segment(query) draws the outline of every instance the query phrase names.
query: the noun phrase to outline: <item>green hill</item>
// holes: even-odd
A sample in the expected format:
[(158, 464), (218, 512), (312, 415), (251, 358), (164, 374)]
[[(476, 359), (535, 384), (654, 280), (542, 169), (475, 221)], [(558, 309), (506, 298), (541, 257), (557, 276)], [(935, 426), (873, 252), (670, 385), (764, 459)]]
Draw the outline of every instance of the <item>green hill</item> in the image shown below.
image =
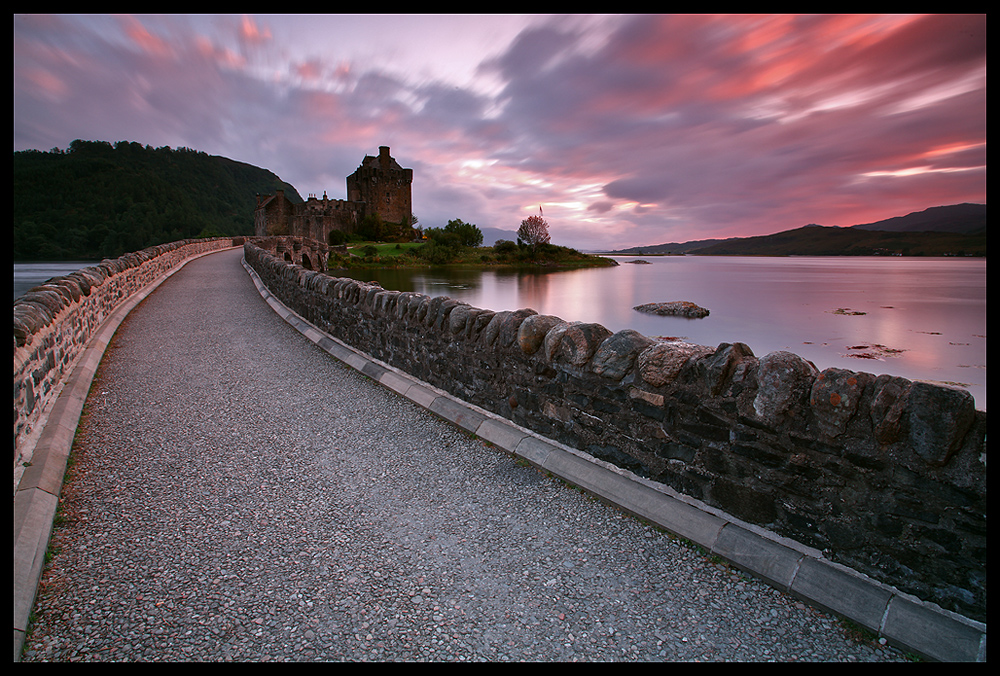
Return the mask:
[(256, 193), (271, 194), (282, 188), (291, 201), (302, 201), (296, 190), (268, 170), (186, 148), (152, 147), (125, 141), (114, 143), (75, 140), (66, 150), (14, 152), (14, 260), (93, 260), (111, 258), (159, 244), (188, 238), (252, 234)]

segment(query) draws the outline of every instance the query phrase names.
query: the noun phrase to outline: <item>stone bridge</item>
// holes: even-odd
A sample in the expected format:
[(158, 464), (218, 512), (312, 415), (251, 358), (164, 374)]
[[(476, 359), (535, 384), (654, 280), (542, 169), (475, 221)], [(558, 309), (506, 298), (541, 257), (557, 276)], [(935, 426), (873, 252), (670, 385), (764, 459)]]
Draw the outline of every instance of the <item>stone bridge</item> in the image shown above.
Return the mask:
[[(169, 367), (157, 382), (173, 378), (197, 414), (234, 422), (223, 428), (255, 427), (260, 415), (284, 416), (306, 405), (292, 393), (279, 411), (258, 410), (278, 392), (256, 392), (257, 370), (278, 355), (253, 346), (238, 333), (239, 313), (262, 302), (313, 345), (394, 393), (497, 448), (697, 546), (702, 550), (814, 607), (851, 620), (900, 648), (937, 661), (985, 661), (985, 412), (970, 411), (962, 395), (895, 379), (831, 370), (818, 373), (786, 352), (757, 358), (740, 344), (694, 349), (683, 354), (629, 331), (613, 335), (603, 327), (521, 312), (491, 312), (443, 298), (400, 293), (320, 273), (330, 252), (321, 244), (295, 238), (185, 241), (129, 255), (45, 284), (15, 302), (15, 662), (22, 651), (75, 433), (96, 372), (114, 335), (131, 311), (169, 281), (196, 260), (204, 274), (174, 294), (202, 325), (189, 327), (190, 346), (180, 352), (193, 370), (178, 381)], [(240, 445), (235, 439), (206, 442), (207, 432), (193, 432), (187, 446)], [(155, 453), (163, 444), (138, 432), (137, 442)], [(149, 345), (150, 360), (169, 351)], [(212, 297), (220, 309), (202, 308)], [(112, 485), (107, 500), (117, 505)]]
[[(297, 265), (307, 270), (326, 271), (331, 249), (347, 250), (345, 246), (336, 247), (309, 238), (294, 236), (253, 237), (254, 244), (283, 261)], [(241, 239), (237, 237), (236, 242), (242, 243)]]

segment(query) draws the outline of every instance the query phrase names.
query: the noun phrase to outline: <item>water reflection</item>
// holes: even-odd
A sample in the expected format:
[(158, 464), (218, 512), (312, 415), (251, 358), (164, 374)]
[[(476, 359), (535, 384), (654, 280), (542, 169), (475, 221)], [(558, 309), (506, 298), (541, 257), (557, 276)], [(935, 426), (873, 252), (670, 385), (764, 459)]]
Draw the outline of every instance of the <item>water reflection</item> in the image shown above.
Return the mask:
[(387, 289), (419, 293), (431, 296), (446, 296), (464, 301), (479, 307), (496, 311), (513, 310), (529, 307), (534, 309), (551, 305), (549, 280), (552, 275), (565, 275), (569, 273), (552, 271), (534, 272), (506, 270), (487, 270), (435, 268), (430, 270), (383, 270), (335, 271), (331, 274), (367, 281), (376, 281)]

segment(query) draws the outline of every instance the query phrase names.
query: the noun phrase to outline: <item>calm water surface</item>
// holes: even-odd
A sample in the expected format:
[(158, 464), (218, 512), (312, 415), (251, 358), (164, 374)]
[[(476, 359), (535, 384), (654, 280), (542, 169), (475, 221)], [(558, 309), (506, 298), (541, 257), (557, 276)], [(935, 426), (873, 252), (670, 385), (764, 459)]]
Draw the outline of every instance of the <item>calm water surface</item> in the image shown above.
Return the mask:
[(99, 261), (67, 261), (58, 262), (14, 263), (13, 274), (13, 298), (17, 298), (32, 288), (54, 277), (67, 275), (85, 267), (97, 265)]
[[(813, 362), (820, 369), (832, 367), (959, 385), (972, 392), (980, 409), (986, 410), (986, 259), (875, 257), (674, 257), (617, 257), (619, 267), (555, 272), (516, 272), (488, 270), (406, 270), (360, 271), (349, 275), (366, 281), (379, 281), (384, 288), (455, 298), (477, 307), (496, 311), (529, 308), (567, 320), (599, 323), (613, 331), (630, 328), (650, 337), (670, 337), (706, 346), (743, 341), (758, 357), (777, 350), (789, 350)], [(54, 276), (67, 274), (94, 262), (16, 264), (14, 268), (14, 297)], [(632, 310), (636, 304), (684, 299), (710, 309), (710, 316), (700, 319), (653, 316)]]
[[(379, 281), (385, 288), (451, 297), (481, 308), (498, 311), (529, 308), (567, 320), (599, 323), (613, 331), (629, 328), (651, 337), (669, 337), (709, 346), (734, 342), (746, 343), (758, 357), (777, 350), (789, 350), (813, 362), (820, 370), (831, 367), (959, 385), (973, 393), (979, 409), (986, 409), (986, 259), (875, 257), (673, 257), (617, 257), (619, 267), (542, 273), (486, 271), (360, 271), (349, 275), (358, 279)], [(633, 307), (646, 302), (688, 300), (711, 310), (709, 316), (698, 320), (638, 313)]]

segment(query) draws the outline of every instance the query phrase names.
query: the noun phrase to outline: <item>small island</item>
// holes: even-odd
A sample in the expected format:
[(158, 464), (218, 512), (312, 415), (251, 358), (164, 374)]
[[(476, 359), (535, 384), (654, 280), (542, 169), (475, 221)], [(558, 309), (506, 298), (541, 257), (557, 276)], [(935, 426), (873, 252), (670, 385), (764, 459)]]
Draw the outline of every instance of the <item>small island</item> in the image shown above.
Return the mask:
[(634, 309), (641, 312), (666, 316), (677, 316), (689, 318), (702, 318), (708, 316), (710, 312), (709, 310), (689, 301), (672, 301), (670, 302), (654, 302), (635, 306)]
[[(619, 262), (607, 257), (582, 253), (573, 248), (550, 244), (545, 221), (539, 217), (530, 217), (522, 223), (517, 242), (499, 239), (491, 246), (483, 246), (483, 235), (477, 226), (456, 219), (451, 221), (443, 228), (429, 228), (417, 232), (417, 240), (388, 242), (363, 241), (353, 240), (332, 248), (328, 263), (329, 270), (416, 268), (435, 266), (451, 266), (535, 268), (539, 267), (565, 269), (592, 267), (615, 267)], [(535, 231), (525, 229), (525, 222), (537, 226)]]
[(534, 248), (507, 241), (501, 240), (492, 246), (462, 247), (443, 247), (432, 242), (388, 243), (361, 243), (332, 250), (328, 263), (329, 270), (421, 268), (435, 266), (475, 267), (537, 267), (567, 269), (594, 267), (615, 267), (618, 262), (606, 257), (581, 253), (575, 249), (545, 243)]

